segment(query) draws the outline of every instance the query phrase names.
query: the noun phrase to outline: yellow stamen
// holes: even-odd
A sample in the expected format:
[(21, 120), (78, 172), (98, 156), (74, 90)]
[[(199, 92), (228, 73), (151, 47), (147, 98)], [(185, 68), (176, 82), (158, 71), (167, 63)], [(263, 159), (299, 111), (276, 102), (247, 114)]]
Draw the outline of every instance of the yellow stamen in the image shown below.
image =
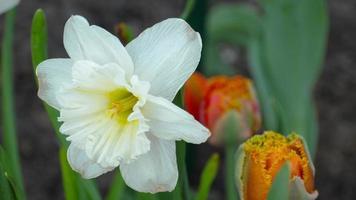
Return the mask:
[(123, 124), (127, 123), (127, 119), (129, 115), (133, 112), (133, 108), (136, 103), (137, 103), (138, 99), (136, 96), (135, 96), (125, 88), (119, 88), (107, 94), (109, 101), (108, 108), (107, 112), (110, 118), (114, 118), (119, 122), (117, 123)]

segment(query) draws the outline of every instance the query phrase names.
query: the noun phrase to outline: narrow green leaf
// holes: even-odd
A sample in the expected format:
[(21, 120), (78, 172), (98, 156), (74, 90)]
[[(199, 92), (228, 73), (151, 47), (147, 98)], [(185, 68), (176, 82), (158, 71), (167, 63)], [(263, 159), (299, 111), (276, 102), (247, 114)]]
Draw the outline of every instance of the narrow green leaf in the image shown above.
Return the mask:
[(186, 145), (184, 141), (178, 141), (176, 142), (177, 154), (177, 159), (179, 175), (178, 181), (177, 185), (175, 189), (171, 194), (171, 198), (175, 200), (189, 200), (190, 198), (190, 193), (188, 177), (187, 173), (185, 157), (186, 153)]
[(3, 139), (4, 147), (8, 156), (9, 167), (9, 171), (13, 176), (15, 181), (19, 188), (20, 194), (19, 195), (21, 199), (25, 199), (25, 193), (23, 183), (20, 160), (18, 151), (18, 147), (16, 133), (14, 100), (13, 83), (13, 47), (14, 33), (15, 19), (16, 13), (14, 9), (6, 13), (5, 20), (5, 26), (3, 38), (2, 42), (1, 61), (1, 79), (2, 91), (1, 95), (2, 101)]
[(14, 194), (13, 196), (10, 186), (10, 184), (8, 181), (6, 175), (7, 173), (6, 168), (6, 156), (5, 152), (1, 146), (0, 147), (0, 199), (8, 200), (12, 200), (14, 198)]
[(118, 169), (117, 171), (116, 169), (115, 174), (113, 178), (113, 181), (110, 188), (108, 195), (106, 198), (106, 200), (115, 200), (122, 199), (123, 196), (125, 191), (126, 186), (124, 181)]
[(62, 184), (65, 192), (65, 196), (66, 200), (76, 200), (78, 199), (77, 188), (76, 189), (75, 175), (73, 171), (70, 167), (67, 161), (66, 150), (62, 147), (61, 146), (59, 153), (59, 158), (62, 171)]
[(200, 179), (199, 187), (197, 195), (195, 199), (198, 200), (204, 200), (208, 199), (208, 197), (210, 190), (212, 184), (215, 179), (216, 175), (217, 175), (219, 164), (220, 159), (218, 154), (216, 153), (214, 153), (207, 162), (207, 163), (204, 168)]
[[(32, 62), (33, 66), (34, 74), (36, 74), (36, 70), (38, 65), (48, 57), (47, 32), (47, 25), (45, 13), (39, 8), (35, 13), (33, 17), (32, 23), (31, 38), (31, 44)], [(59, 133), (59, 129), (60, 125), (57, 119), (59, 115), (58, 111), (49, 106), (44, 102), (44, 106), (48, 114), (51, 123), (55, 131), (57, 137), (62, 146), (67, 146), (68, 144), (65, 139), (64, 136)], [(37, 80), (36, 76), (35, 78), (36, 82)]]
[(283, 165), (278, 173), (274, 179), (270, 190), (268, 194), (268, 200), (287, 200), (289, 197), (289, 186), (290, 168), (290, 164), (288, 161), (287, 163)]
[[(32, 23), (31, 38), (31, 45), (32, 59), (34, 74), (36, 71), (38, 64), (47, 59), (47, 24), (45, 14), (42, 9), (38, 9), (34, 15)], [(72, 173), (68, 173), (65, 168), (61, 168), (63, 176), (72, 176), (70, 177), (66, 177), (66, 180), (75, 180), (77, 185), (77, 189), (78, 199), (83, 199), (100, 200), (101, 198), (94, 181), (90, 180), (85, 180), (73, 172)], [(62, 148), (66, 149), (68, 147), (68, 143), (65, 139), (63, 135), (59, 133), (60, 124), (57, 119), (59, 115), (58, 111), (44, 103), (44, 106), (47, 112), (52, 125)], [(65, 192), (70, 191), (68, 192), (75, 193), (71, 189), (65, 188)], [(71, 198), (74, 196), (71, 194), (65, 195)]]
[(184, 9), (180, 17), (181, 18), (186, 20), (190, 15), (193, 9), (195, 4), (195, 0), (186, 0), (185, 8)]
[(156, 194), (144, 193), (138, 193), (140, 192), (136, 193), (136, 200), (158, 200), (158, 196)]

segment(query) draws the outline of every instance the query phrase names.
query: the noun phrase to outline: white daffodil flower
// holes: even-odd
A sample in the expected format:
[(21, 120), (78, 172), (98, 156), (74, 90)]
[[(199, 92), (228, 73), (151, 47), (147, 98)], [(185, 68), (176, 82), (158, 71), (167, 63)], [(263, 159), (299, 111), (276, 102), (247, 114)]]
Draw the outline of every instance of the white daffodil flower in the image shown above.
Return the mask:
[(95, 25), (90, 26), (85, 18), (78, 16), (73, 16), (65, 23), (64, 34), (64, 46), (70, 58), (49, 59), (41, 63), (36, 70), (39, 82), (39, 97), (53, 107), (60, 111), (59, 121), (63, 122), (60, 132), (66, 135), (70, 144), (67, 155), (70, 166), (85, 178), (94, 178), (119, 166), (123, 177), (127, 185), (138, 191), (152, 193), (166, 191), (172, 191), (175, 187), (178, 177), (175, 148), (175, 140), (181, 140), (197, 144), (205, 142), (210, 135), (209, 131), (185, 111), (175, 105), (171, 102), (178, 91), (196, 68), (200, 60), (202, 45), (200, 35), (196, 32), (182, 19), (167, 19), (147, 29), (125, 47), (120, 42), (115, 36)]
[(5, 12), (11, 9), (16, 6), (19, 2), (19, 0), (0, 0), (0, 14)]

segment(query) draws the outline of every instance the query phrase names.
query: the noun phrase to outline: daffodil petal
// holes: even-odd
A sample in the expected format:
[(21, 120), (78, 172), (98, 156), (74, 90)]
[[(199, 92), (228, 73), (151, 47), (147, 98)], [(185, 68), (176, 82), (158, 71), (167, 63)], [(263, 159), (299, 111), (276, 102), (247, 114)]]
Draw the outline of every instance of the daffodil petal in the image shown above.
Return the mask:
[(151, 83), (150, 94), (163, 97), (172, 101), (178, 90), (182, 87), (185, 82), (195, 70), (200, 60), (202, 45), (201, 39), (199, 33), (195, 32), (183, 19), (171, 18), (156, 24), (150, 28), (147, 29), (127, 45), (126, 48), (130, 55), (134, 63), (135, 68), (134, 73), (138, 75), (140, 79)]
[(90, 159), (89, 158), (86, 154), (85, 151), (75, 147), (74, 145), (70, 145), (67, 152), (67, 158), (69, 163), (73, 170), (79, 173), (84, 178), (88, 179), (95, 178), (103, 174), (113, 170), (116, 167), (109, 167), (105, 168), (100, 165), (94, 161)]
[(38, 82), (39, 86), (38, 95), (41, 99), (51, 106), (57, 109), (60, 109), (60, 105), (56, 97), (62, 86), (66, 85), (71, 84), (72, 80), (72, 76), (71, 74), (73, 62), (69, 59), (48, 59), (38, 65), (36, 73), (38, 78)]
[(147, 153), (142, 155), (136, 160), (128, 164), (121, 164), (120, 167), (121, 173), (127, 185), (136, 190), (140, 192), (145, 192), (154, 193), (167, 191), (171, 191), (175, 188), (178, 178), (178, 172), (176, 160), (175, 147), (175, 141), (162, 140), (151, 135), (149, 138), (151, 142), (151, 150)]
[(6, 12), (8, 10), (9, 10), (15, 6), (19, 3), (19, 0), (1, 0), (0, 3), (0, 14)]
[(143, 115), (148, 119), (147, 123), (150, 128), (151, 132), (156, 136), (162, 139), (173, 140), (183, 140), (190, 143), (199, 144), (206, 141), (210, 134), (209, 130), (202, 125), (194, 119), (194, 117), (182, 109), (178, 107), (171, 102), (166, 99), (161, 97), (157, 97), (149, 96), (145, 105), (143, 106), (142, 111)]
[(129, 55), (124, 47), (121, 43), (118, 38), (113, 35), (105, 30), (99, 27), (94, 25), (90, 26), (87, 20), (80, 16), (71, 16), (65, 25), (64, 32), (64, 45), (66, 50), (68, 54), (72, 59), (76, 61), (81, 60), (89, 60), (101, 65), (111, 63), (115, 63), (125, 70), (127, 76), (130, 77), (133, 71), (133, 64), (131, 59)]
[(72, 75), (73, 79), (73, 82), (77, 88), (81, 90), (106, 92), (115, 90), (119, 87), (127, 87), (127, 83), (124, 70), (115, 63), (111, 63), (103, 65), (99, 65), (91, 61), (85, 60), (81, 61), (74, 62)]

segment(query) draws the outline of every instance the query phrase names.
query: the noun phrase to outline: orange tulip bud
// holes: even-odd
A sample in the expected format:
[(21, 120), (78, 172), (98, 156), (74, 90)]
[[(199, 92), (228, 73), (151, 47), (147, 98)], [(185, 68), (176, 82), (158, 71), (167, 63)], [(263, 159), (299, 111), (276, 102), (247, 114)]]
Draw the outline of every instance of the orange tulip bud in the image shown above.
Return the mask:
[(226, 77), (228, 76), (216, 76), (206, 80), (201, 74), (194, 73), (185, 86), (185, 90), (184, 97), (186, 108), (195, 118), (201, 122), (211, 130), (212, 135), (209, 139), (210, 143), (217, 145), (223, 142), (223, 136), (227, 121), (233, 120), (238, 127), (238, 133), (235, 134), (242, 138), (247, 138), (260, 128), (261, 124), (261, 119), (258, 101), (251, 80), (242, 76)]
[(273, 180), (281, 168), (286, 162), (290, 162), (290, 196), (301, 196), (301, 194), (308, 197), (303, 199), (315, 199), (317, 196), (314, 183), (314, 167), (303, 139), (298, 134), (292, 134), (286, 137), (272, 131), (268, 131), (261, 135), (257, 135), (253, 137), (240, 146), (238, 153), (237, 168), (236, 175), (238, 188), (240, 192), (240, 196), (242, 200), (265, 200), (272, 185)]

